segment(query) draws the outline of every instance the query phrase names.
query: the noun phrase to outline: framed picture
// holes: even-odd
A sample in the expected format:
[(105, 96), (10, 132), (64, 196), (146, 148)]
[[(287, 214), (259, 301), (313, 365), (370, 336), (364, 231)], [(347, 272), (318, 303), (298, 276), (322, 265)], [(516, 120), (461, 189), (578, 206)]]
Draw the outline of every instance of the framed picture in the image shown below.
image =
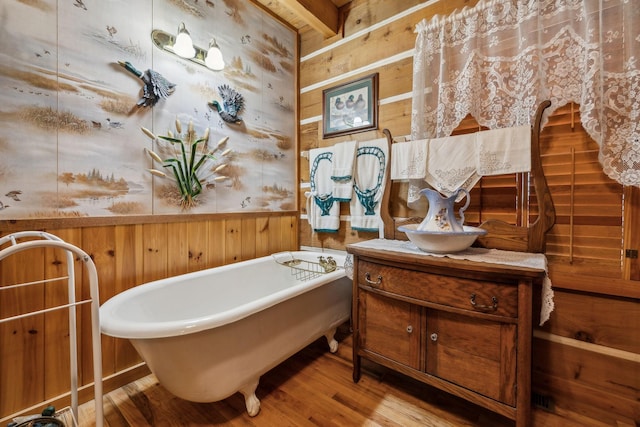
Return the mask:
[(378, 72), (360, 79), (328, 89), (323, 90), (323, 138), (326, 138), (365, 131), (377, 128), (378, 112)]

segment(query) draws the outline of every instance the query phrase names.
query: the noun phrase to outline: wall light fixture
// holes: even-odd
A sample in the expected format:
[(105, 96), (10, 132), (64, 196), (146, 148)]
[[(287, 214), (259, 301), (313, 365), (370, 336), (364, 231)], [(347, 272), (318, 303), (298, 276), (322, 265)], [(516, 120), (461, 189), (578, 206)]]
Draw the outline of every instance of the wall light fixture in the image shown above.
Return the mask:
[(173, 35), (161, 30), (154, 29), (151, 34), (152, 40), (155, 46), (164, 51), (169, 52), (183, 58), (215, 71), (220, 71), (224, 69), (225, 65), (222, 53), (215, 39), (211, 39), (208, 50), (206, 50), (193, 44), (191, 37), (183, 22), (178, 26), (178, 34), (174, 37)]
[(215, 38), (210, 40), (209, 47), (205, 61), (205, 65), (212, 70), (218, 71), (223, 70), (225, 65), (221, 50), (217, 44)]
[(179, 26), (175, 42), (172, 47), (174, 53), (184, 58), (193, 58), (196, 54), (190, 34), (187, 30), (183, 21)]

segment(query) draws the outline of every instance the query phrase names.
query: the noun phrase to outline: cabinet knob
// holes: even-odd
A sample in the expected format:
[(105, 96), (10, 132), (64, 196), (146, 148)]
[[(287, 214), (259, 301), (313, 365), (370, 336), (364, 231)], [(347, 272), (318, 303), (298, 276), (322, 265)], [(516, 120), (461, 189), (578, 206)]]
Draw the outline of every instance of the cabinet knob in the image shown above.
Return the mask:
[(381, 284), (382, 280), (382, 276), (378, 274), (377, 281), (375, 281), (375, 282), (371, 280), (371, 276), (369, 272), (366, 272), (365, 275), (365, 281), (369, 284), (373, 286), (377, 286)]
[(436, 342), (438, 338), (438, 334), (437, 333), (433, 333), (430, 335), (430, 339), (435, 342)]
[(407, 333), (411, 334), (413, 332), (413, 328), (412, 325), (408, 325), (406, 329), (407, 331)]

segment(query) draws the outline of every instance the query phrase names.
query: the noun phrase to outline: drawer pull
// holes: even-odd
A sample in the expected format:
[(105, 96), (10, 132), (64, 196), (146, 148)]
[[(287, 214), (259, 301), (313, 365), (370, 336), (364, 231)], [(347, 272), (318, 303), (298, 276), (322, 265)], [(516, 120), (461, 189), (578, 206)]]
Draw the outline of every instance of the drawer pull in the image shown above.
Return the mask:
[(430, 339), (434, 342), (436, 342), (438, 338), (438, 334), (437, 333), (433, 333), (430, 335)]
[(412, 325), (408, 325), (406, 329), (407, 331), (407, 333), (411, 334), (413, 332), (413, 328)]
[(365, 281), (369, 284), (373, 286), (377, 286), (381, 284), (382, 280), (382, 276), (378, 274), (377, 281), (375, 281), (375, 282), (371, 280), (371, 277), (369, 272), (366, 272), (365, 275)]
[(485, 311), (495, 311), (497, 310), (498, 302), (497, 298), (494, 296), (492, 298), (492, 305), (487, 305), (477, 304), (476, 301), (476, 294), (471, 294), (470, 299), (470, 303), (473, 308), (478, 310)]

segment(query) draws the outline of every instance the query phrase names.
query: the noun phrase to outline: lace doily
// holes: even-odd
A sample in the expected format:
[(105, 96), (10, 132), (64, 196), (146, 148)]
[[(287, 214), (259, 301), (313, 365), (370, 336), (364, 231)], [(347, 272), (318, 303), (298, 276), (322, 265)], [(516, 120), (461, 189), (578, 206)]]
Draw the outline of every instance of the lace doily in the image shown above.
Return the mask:
[(469, 113), (482, 125), (492, 129), (532, 124), (538, 103), (547, 99), (552, 103), (543, 120), (556, 109), (570, 102), (580, 104), (580, 117), (584, 128), (600, 147), (599, 159), (606, 175), (623, 185), (640, 186), (640, 9), (635, 1), (623, 0), (594, 1), (590, 0), (542, 1), (520, 0), (493, 0), (480, 2), (473, 8), (466, 8), (445, 18), (436, 16), (429, 22), (423, 20), (416, 27), (417, 38), (415, 47), (411, 136), (413, 140), (448, 136)]
[[(409, 241), (378, 239), (374, 239), (357, 243), (353, 245), (358, 247), (405, 253), (424, 256), (445, 257), (453, 259), (474, 261), (523, 267), (527, 267), (547, 271), (547, 263), (546, 256), (542, 254), (499, 250), (495, 249), (476, 248), (471, 247), (463, 251), (450, 254), (438, 254), (426, 253)], [(551, 280), (546, 273), (543, 281), (541, 294), (542, 300), (539, 325), (541, 326), (549, 319), (551, 312), (555, 309), (553, 296), (554, 297)], [(349, 278), (353, 279), (353, 261), (351, 258), (351, 272)], [(345, 260), (345, 270), (347, 263)]]
[(351, 254), (347, 254), (343, 267), (345, 271), (346, 276), (351, 280), (353, 280), (353, 255)]

